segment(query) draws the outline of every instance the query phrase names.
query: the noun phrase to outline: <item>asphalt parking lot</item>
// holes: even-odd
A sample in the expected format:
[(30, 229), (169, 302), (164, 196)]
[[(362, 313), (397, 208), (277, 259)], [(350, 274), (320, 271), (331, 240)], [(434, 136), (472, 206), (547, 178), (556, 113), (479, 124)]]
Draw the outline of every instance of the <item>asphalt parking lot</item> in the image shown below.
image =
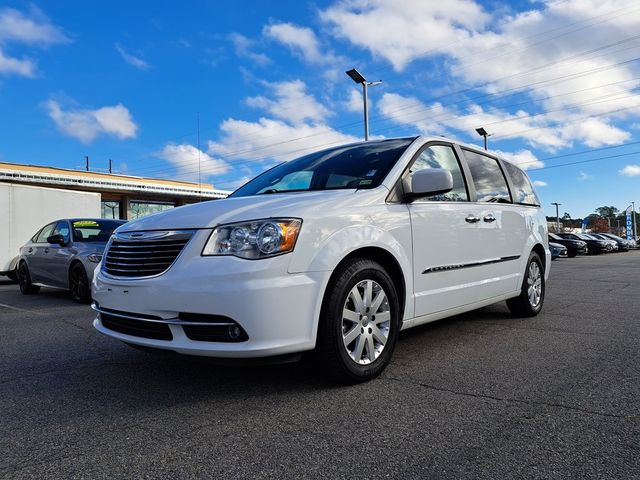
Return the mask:
[(16, 285), (0, 282), (0, 478), (315, 478), (640, 478), (640, 252), (555, 260), (542, 314), (532, 319), (512, 319), (503, 303), (403, 333), (391, 365), (377, 381), (350, 387), (336, 387), (310, 373), (307, 363), (264, 367), (223, 367), (181, 356), (159, 356), (140, 352), (93, 331), (90, 307), (72, 304), (66, 293), (47, 289), (32, 297), (21, 296)]

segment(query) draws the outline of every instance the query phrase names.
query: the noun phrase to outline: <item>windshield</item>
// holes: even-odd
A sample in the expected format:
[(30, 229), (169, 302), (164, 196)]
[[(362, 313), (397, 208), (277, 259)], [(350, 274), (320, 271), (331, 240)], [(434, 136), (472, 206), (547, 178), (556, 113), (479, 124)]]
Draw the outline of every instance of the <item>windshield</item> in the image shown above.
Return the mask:
[(79, 219), (72, 221), (73, 241), (76, 242), (106, 243), (115, 229), (127, 222), (110, 220)]
[(598, 240), (597, 238), (590, 236), (592, 235), (586, 234), (577, 234), (578, 237), (584, 240)]
[(409, 145), (413, 142), (414, 138), (404, 138), (369, 142), (355, 145), (343, 146), (313, 153), (279, 165), (263, 173), (234, 192), (230, 197), (239, 197), (297, 191), (310, 191), (344, 189), (370, 189), (378, 186)]
[(562, 240), (564, 239), (558, 236), (553, 233), (549, 232), (549, 237), (555, 240)]

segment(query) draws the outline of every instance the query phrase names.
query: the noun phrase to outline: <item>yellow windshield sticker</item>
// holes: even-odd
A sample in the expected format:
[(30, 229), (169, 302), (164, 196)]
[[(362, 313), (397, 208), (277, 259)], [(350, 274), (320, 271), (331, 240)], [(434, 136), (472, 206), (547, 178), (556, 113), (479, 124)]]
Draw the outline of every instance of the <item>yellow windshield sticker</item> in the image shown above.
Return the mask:
[(73, 227), (75, 228), (92, 227), (99, 227), (99, 226), (98, 222), (94, 221), (77, 221), (73, 223)]

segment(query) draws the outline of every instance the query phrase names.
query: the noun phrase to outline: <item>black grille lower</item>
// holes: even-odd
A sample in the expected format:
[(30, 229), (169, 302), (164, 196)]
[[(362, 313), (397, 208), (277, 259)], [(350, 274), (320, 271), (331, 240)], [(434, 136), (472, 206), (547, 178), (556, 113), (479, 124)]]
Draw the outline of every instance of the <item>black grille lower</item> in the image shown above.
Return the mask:
[(147, 240), (142, 239), (126, 239), (116, 236), (109, 245), (104, 260), (103, 270), (112, 276), (127, 277), (143, 277), (161, 274), (170, 267), (188, 242), (192, 235), (190, 231), (168, 232), (162, 237)]
[(161, 340), (172, 340), (173, 338), (170, 328), (167, 324), (151, 322), (142, 320), (137, 320), (122, 318), (104, 313), (100, 313), (100, 320), (102, 325), (106, 328), (123, 334), (140, 337)]

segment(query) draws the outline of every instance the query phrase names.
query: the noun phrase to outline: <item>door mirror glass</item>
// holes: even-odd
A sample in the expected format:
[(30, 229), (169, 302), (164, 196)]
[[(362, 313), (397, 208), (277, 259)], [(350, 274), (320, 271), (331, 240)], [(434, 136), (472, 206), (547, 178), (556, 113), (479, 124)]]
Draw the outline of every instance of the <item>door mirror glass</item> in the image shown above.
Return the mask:
[(59, 234), (56, 234), (52, 235), (47, 238), (47, 242), (50, 244), (56, 244), (62, 246), (66, 245), (65, 244), (65, 240), (63, 235)]
[(447, 193), (453, 189), (453, 179), (451, 174), (448, 170), (442, 169), (432, 169), (430, 168), (417, 171), (411, 176), (410, 190), (407, 194), (409, 198), (413, 197), (437, 195)]

